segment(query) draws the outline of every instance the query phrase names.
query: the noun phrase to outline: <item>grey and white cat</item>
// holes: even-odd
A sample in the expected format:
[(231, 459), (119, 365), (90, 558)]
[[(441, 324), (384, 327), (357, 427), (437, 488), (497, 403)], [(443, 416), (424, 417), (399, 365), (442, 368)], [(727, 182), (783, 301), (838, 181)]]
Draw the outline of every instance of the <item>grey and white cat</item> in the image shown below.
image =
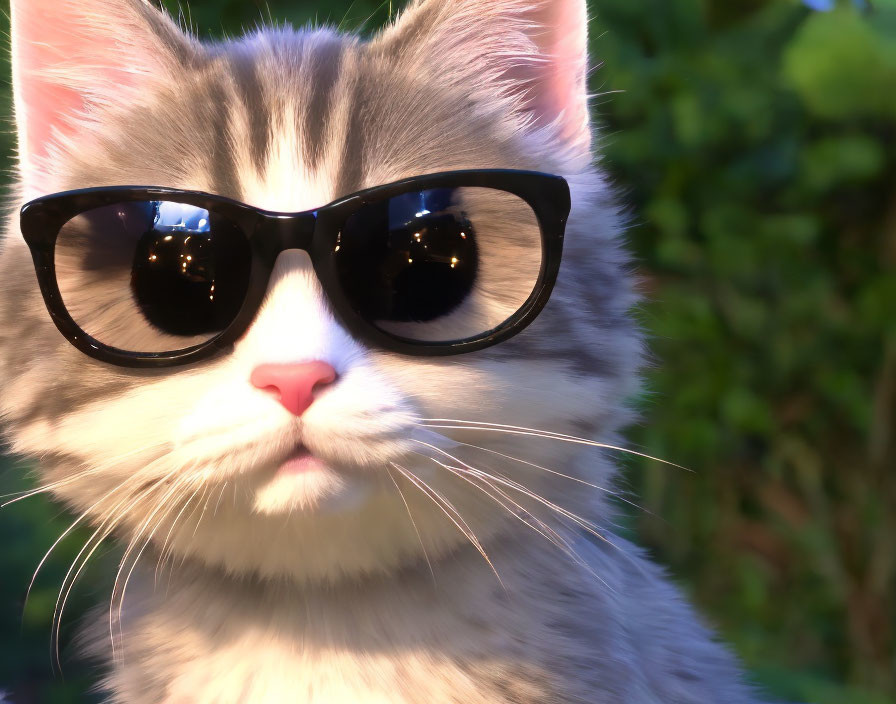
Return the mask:
[[(127, 703), (439, 703), (744, 704), (758, 701), (738, 667), (656, 565), (612, 531), (613, 451), (570, 441), (572, 435), (615, 446), (618, 431), (631, 417), (624, 400), (637, 390), (643, 342), (628, 312), (635, 301), (617, 207), (594, 159), (587, 95), (586, 0), (419, 0), (371, 41), (327, 30), (263, 29), (238, 39), (201, 44), (145, 0), (12, 0), (12, 53), (20, 164), (14, 206), (40, 195), (89, 186), (145, 184), (213, 192), (271, 210), (294, 212), (322, 205), (344, 194), (414, 175), (461, 168), (521, 168), (561, 174), (570, 182), (573, 199), (562, 272), (550, 305), (528, 330), (503, 345), (453, 359), (412, 358), (367, 347), (349, 336), (332, 316), (304, 253), (289, 250), (279, 258), (264, 305), (248, 332), (225, 358), (173, 371), (128, 371), (87, 358), (57, 333), (40, 298), (33, 268), (14, 216), (0, 258), (0, 407), (13, 451), (40, 459), (41, 485), (95, 530), (69, 578), (109, 535), (128, 545), (110, 606), (97, 610), (85, 649), (108, 660), (107, 701)], [(260, 365), (323, 362), (338, 375), (303, 413), (292, 412), (249, 380)], [(313, 453), (308, 472), (277, 470), (299, 446)]]

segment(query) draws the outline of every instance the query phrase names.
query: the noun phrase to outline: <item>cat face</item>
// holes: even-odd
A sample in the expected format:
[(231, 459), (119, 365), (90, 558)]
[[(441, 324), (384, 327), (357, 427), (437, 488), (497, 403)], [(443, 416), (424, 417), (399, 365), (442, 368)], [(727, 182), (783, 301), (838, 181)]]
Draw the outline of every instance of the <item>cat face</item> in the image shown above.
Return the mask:
[[(0, 264), (0, 407), (14, 451), (40, 457), (41, 482), (97, 528), (96, 539), (114, 533), (141, 549), (198, 560), (233, 572), (315, 579), (389, 569), (509, 530), (550, 520), (546, 506), (519, 488), (580, 512), (600, 513), (609, 472), (598, 456), (571, 463), (573, 444), (519, 433), (521, 427), (605, 438), (627, 419), (621, 401), (632, 389), (641, 347), (627, 313), (633, 299), (616, 239), (619, 219), (599, 174), (593, 168), (585, 86), (586, 10), (584, 1), (428, 0), (414, 4), (394, 25), (368, 42), (326, 30), (273, 29), (218, 44), (199, 44), (142, 0), (12, 0), (15, 95), (20, 141), (19, 202), (52, 192), (94, 186), (141, 184), (211, 192), (270, 210), (295, 212), (319, 207), (347, 193), (420, 174), (465, 168), (519, 168), (557, 173), (569, 179), (573, 201), (563, 269), (551, 302), (537, 321), (519, 336), (495, 348), (451, 358), (414, 358), (373, 348), (349, 335), (335, 317), (303, 251), (289, 250), (279, 256), (262, 309), (232, 352), (213, 361), (173, 370), (133, 371), (97, 362), (78, 352), (55, 329), (43, 305), (16, 218), (11, 221)], [(258, 378), (272, 368), (327, 370), (308, 409), (289, 408)]]

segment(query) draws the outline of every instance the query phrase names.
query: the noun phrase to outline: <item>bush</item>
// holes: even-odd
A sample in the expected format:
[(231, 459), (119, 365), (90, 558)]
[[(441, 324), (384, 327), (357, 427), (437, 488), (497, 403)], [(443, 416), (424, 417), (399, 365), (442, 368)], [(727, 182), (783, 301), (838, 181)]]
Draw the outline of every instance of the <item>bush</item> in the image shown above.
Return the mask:
[(896, 50), (896, 3), (882, 4), (869, 16), (846, 4), (828, 13), (813, 13), (792, 2), (598, 1), (594, 52), (607, 63), (597, 79), (602, 91), (623, 93), (600, 101), (607, 165), (628, 194), (636, 224), (631, 233), (651, 299), (642, 312), (660, 365), (650, 375), (651, 396), (644, 402), (645, 422), (634, 434), (647, 451), (694, 468), (697, 475), (675, 474), (657, 463), (633, 467), (633, 483), (648, 507), (667, 522), (636, 515), (641, 535), (682, 576), (740, 652), (782, 695), (814, 701), (861, 701), (860, 694), (826, 685), (826, 680), (845, 681), (870, 693), (894, 693), (894, 564), (892, 504), (896, 494), (893, 433), (896, 398), (896, 222), (893, 151)]

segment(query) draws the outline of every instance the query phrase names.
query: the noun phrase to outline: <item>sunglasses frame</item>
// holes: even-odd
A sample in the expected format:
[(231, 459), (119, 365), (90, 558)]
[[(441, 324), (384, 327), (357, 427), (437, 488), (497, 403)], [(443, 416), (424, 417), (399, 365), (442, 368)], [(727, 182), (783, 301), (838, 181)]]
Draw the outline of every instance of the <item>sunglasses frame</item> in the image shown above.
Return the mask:
[[(442, 172), (410, 178), (357, 192), (316, 209), (297, 213), (282, 213), (258, 209), (231, 199), (206, 193), (159, 187), (123, 186), (80, 189), (41, 197), (26, 204), (21, 211), (21, 231), (31, 252), (42, 296), (55, 325), (71, 344), (92, 358), (126, 368), (166, 368), (200, 362), (229, 351), (248, 330), (264, 300), (275, 261), (285, 249), (306, 250), (332, 310), (349, 333), (358, 340), (394, 352), (412, 356), (447, 356), (477, 351), (498, 344), (521, 332), (537, 317), (549, 299), (560, 268), (565, 228), (571, 206), (569, 187), (564, 178), (539, 172), (499, 169)], [(364, 319), (345, 296), (337, 275), (336, 250), (343, 224), (362, 207), (415, 190), (464, 187), (497, 189), (518, 196), (532, 208), (541, 229), (542, 249), (541, 269), (533, 291), (521, 308), (504, 323), (475, 337), (449, 342), (416, 341), (386, 333)], [(74, 216), (111, 204), (145, 200), (167, 200), (217, 212), (240, 228), (252, 248), (252, 263), (246, 295), (238, 314), (228, 327), (206, 342), (177, 351), (158, 353), (135, 353), (111, 347), (91, 337), (78, 327), (65, 307), (56, 278), (54, 251), (59, 232)]]

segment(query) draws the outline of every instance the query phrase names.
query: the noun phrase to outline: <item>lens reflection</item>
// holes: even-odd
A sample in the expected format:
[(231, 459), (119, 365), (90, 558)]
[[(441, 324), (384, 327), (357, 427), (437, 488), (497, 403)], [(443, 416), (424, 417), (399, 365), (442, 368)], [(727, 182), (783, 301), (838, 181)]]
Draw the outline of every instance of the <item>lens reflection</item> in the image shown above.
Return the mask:
[(211, 216), (207, 211), (180, 203), (156, 202), (153, 206), (153, 225), (139, 238), (132, 266), (131, 287), (144, 317), (161, 330), (176, 335), (194, 335), (218, 332), (230, 323), (238, 311), (242, 299), (233, 296), (234, 290), (245, 292), (245, 286), (233, 286), (240, 279), (239, 260), (248, 261), (249, 252), (240, 244), (246, 241), (239, 233), (218, 225), (213, 237), (211, 230)]
[(247, 238), (228, 219), (192, 205), (168, 201), (143, 201), (117, 204), (91, 210), (72, 219), (61, 229), (56, 248), (57, 278), (66, 308), (82, 330), (106, 345), (133, 352), (174, 351), (202, 343), (226, 328), (236, 317), (248, 287), (251, 255)]
[(538, 279), (541, 261), (541, 238), (537, 218), (526, 201), (506, 192), (483, 188), (417, 190), (364, 206), (348, 219), (341, 233), (335, 257), (343, 289), (358, 312), (370, 322), (388, 332), (414, 340), (447, 341), (468, 339), (490, 331), (511, 317), (529, 297)]
[(478, 269), (478, 257), (473, 225), (463, 211), (451, 208), (451, 190), (434, 190), (400, 196), (366, 208), (349, 218), (340, 240), (340, 267), (351, 274), (343, 278), (349, 296), (360, 305), (361, 313), (370, 320), (410, 321), (431, 321), (448, 314), (462, 303), (472, 289)]

